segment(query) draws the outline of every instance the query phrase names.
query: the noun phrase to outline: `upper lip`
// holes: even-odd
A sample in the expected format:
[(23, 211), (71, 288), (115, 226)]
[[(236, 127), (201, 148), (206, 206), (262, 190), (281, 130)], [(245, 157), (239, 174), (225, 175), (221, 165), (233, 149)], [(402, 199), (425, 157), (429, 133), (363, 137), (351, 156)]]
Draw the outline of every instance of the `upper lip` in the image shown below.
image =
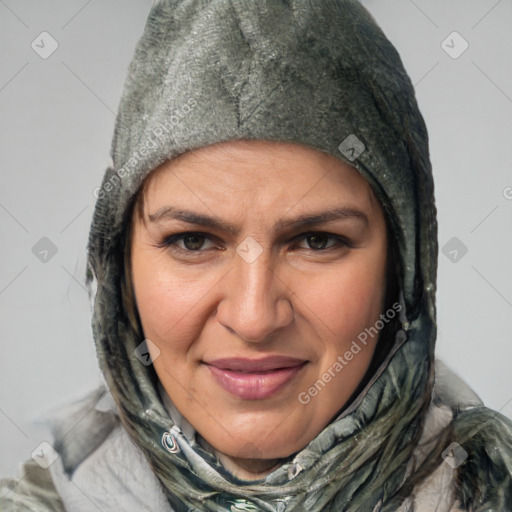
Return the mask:
[(242, 371), (248, 372), (249, 371), (266, 371), (299, 366), (306, 362), (306, 360), (284, 356), (271, 356), (259, 359), (243, 358), (223, 358), (205, 362), (207, 364), (223, 370)]

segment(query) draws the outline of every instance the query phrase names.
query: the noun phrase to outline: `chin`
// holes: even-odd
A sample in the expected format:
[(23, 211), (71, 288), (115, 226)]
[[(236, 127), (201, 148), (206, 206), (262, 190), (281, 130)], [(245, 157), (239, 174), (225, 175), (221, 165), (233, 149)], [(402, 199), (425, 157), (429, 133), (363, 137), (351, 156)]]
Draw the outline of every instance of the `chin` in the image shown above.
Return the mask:
[(253, 459), (266, 459), (285, 458), (305, 447), (315, 434), (307, 432), (295, 420), (294, 431), (284, 427), (289, 422), (289, 417), (283, 421), (270, 423), (262, 418), (258, 419), (261, 426), (257, 429), (237, 430), (233, 429), (225, 430), (221, 427), (209, 430), (207, 436), (200, 433), (208, 442), (212, 446), (219, 451), (231, 457)]

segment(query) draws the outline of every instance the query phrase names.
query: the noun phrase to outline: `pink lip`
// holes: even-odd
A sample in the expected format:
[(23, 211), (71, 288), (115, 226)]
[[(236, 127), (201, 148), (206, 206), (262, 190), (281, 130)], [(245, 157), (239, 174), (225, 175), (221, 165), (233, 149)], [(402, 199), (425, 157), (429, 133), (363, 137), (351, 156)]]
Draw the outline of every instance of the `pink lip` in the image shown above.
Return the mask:
[(252, 400), (267, 398), (280, 391), (308, 362), (300, 359), (280, 356), (273, 356), (262, 359), (245, 359), (241, 358), (219, 359), (206, 363), (209, 370), (221, 387), (230, 393), (243, 399)]

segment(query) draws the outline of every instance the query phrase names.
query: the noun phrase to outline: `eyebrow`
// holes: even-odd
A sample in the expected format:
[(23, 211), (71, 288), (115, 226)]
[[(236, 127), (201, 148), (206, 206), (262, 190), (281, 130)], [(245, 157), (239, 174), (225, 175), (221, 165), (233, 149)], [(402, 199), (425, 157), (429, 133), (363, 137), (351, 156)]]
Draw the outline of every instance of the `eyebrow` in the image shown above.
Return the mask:
[[(281, 219), (277, 221), (273, 228), (273, 232), (285, 229), (293, 229), (326, 223), (341, 220), (346, 220), (353, 219), (361, 221), (368, 226), (369, 222), (368, 216), (363, 211), (349, 207), (340, 207), (323, 211), (300, 215), (296, 217), (287, 219)], [(160, 222), (167, 219), (172, 219), (223, 231), (235, 236), (239, 233), (239, 227), (214, 217), (197, 213), (189, 210), (168, 206), (164, 206), (152, 214), (149, 214), (149, 220), (154, 223)]]

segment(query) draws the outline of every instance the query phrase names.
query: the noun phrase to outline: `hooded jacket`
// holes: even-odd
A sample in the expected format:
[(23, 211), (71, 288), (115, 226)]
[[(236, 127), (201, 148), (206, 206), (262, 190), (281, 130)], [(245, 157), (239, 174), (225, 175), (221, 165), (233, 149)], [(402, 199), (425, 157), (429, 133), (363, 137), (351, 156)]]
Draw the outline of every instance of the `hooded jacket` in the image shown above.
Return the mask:
[[(512, 511), (512, 421), (483, 405), (479, 398), (435, 357), (436, 323), (437, 220), (427, 130), (417, 104), (414, 89), (398, 54), (369, 13), (355, 0), (156, 0), (130, 66), (119, 108), (111, 150), (112, 161), (99, 188), (89, 236), (87, 280), (93, 300), (92, 324), (97, 356), (106, 383), (52, 418), (53, 448), (22, 466), (17, 479), (5, 479), (0, 486), (0, 511), (146, 511), (167, 512), (216, 511), (333, 511)], [(323, 151), (351, 165), (368, 181), (381, 204), (396, 243), (398, 262), (396, 270), (401, 310), (378, 340), (381, 348), (362, 387), (341, 412), (310, 443), (261, 480), (248, 483), (229, 474), (171, 402), (151, 366), (142, 364), (135, 352), (142, 339), (126, 297), (127, 286), (125, 240), (128, 215), (134, 196), (151, 170), (185, 152), (211, 144), (236, 139), (261, 139), (293, 142)]]

